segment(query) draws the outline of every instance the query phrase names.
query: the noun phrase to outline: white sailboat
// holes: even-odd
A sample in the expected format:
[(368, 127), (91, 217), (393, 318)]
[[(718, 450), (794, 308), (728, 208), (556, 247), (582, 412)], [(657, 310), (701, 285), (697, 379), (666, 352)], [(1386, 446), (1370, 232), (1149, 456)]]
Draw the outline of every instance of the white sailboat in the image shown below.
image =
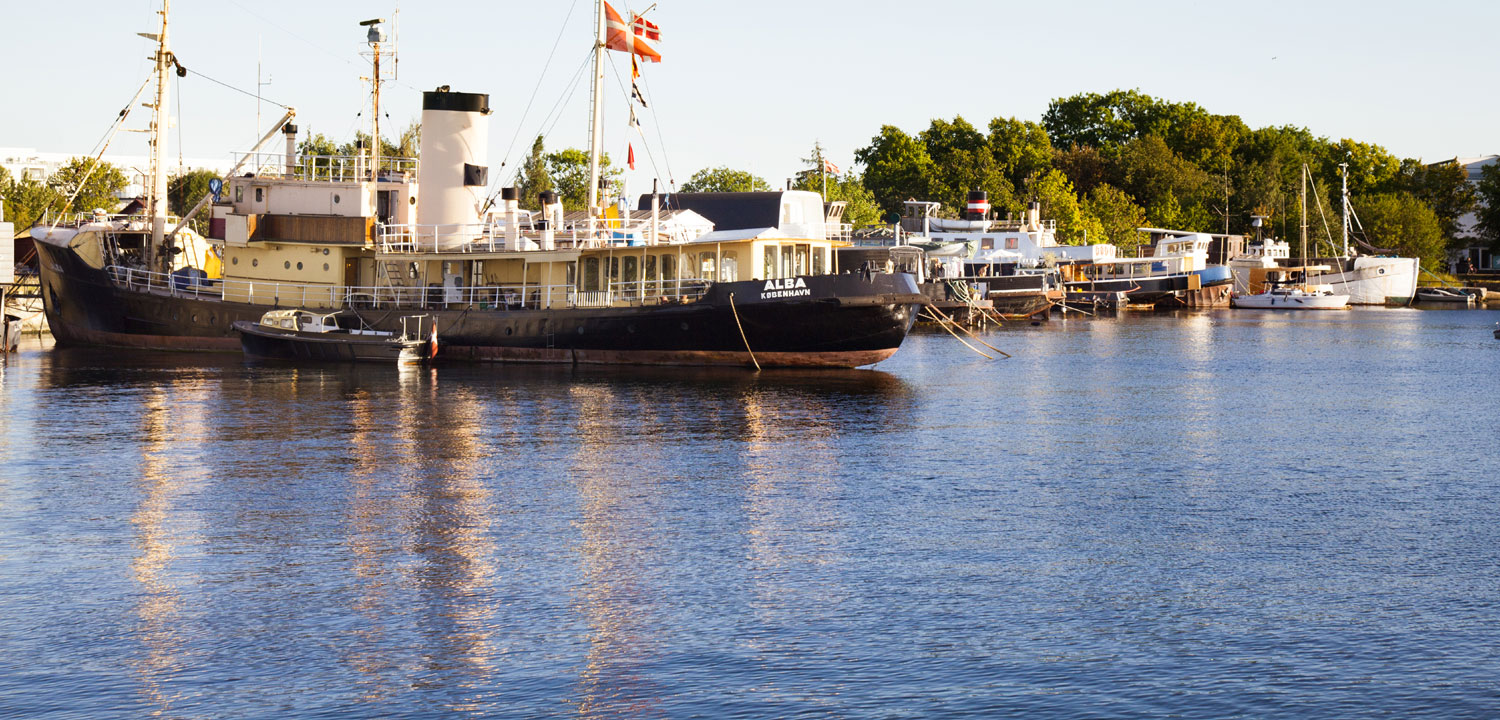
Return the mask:
[[(1247, 294), (1235, 296), (1232, 303), (1235, 308), (1293, 310), (1346, 309), (1350, 302), (1350, 294), (1337, 291), (1331, 284), (1316, 282), (1315, 278), (1326, 277), (1333, 267), (1319, 264), (1286, 267), (1275, 263), (1272, 255), (1264, 252), (1259, 258), (1271, 264), (1248, 268)], [(1300, 197), (1301, 219), (1300, 229), (1302, 257), (1307, 258), (1306, 194), (1308, 171), (1304, 164), (1302, 171), (1302, 191)]]

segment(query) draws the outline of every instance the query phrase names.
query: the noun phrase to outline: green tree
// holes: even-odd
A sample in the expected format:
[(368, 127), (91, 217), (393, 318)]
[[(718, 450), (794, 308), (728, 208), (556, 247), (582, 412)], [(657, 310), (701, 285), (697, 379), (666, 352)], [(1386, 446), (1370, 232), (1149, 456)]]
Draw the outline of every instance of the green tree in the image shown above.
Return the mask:
[(1137, 229), (1147, 225), (1146, 213), (1128, 194), (1108, 184), (1101, 184), (1088, 192), (1082, 206), (1083, 212), (1097, 219), (1101, 229), (1101, 236), (1093, 242), (1109, 243), (1118, 247), (1123, 254), (1134, 255), (1134, 249), (1146, 239)]
[(856, 151), (855, 158), (864, 167), (863, 184), (873, 195), (884, 213), (900, 212), (904, 200), (932, 198), (937, 169), (924, 144), (891, 125), (885, 125), (867, 146)]
[(418, 158), (420, 153), (421, 127), (420, 120), (414, 118), (402, 132), (399, 137), (395, 155), (402, 158)]
[(1097, 149), (1091, 146), (1073, 145), (1069, 149), (1054, 154), (1053, 167), (1062, 171), (1070, 180), (1079, 192), (1086, 193), (1105, 182), (1106, 178), (1111, 172), (1110, 164)]
[(1056, 233), (1058, 241), (1065, 244), (1099, 243), (1105, 234), (1104, 228), (1097, 219), (1087, 213), (1080, 204), (1070, 181), (1062, 172), (1054, 169), (1036, 178), (1029, 188), (1030, 194), (1040, 201), (1042, 218), (1057, 221)]
[[(119, 196), (130, 183), (122, 169), (110, 163), (101, 161), (95, 168), (93, 160), (76, 156), (52, 174), (47, 183), (64, 198), (54, 209), (64, 212), (88, 212), (99, 207), (111, 213), (119, 204)], [(77, 193), (70, 206), (61, 207), (75, 192)]]
[(1475, 186), (1468, 181), (1466, 168), (1453, 161), (1430, 164), (1425, 164), (1418, 160), (1407, 159), (1402, 161), (1399, 186), (1427, 204), (1438, 217), (1445, 238), (1452, 248), (1465, 244), (1468, 239), (1460, 237), (1459, 219), (1466, 214), (1476, 212), (1478, 205)]
[[(547, 173), (552, 180), (565, 208), (573, 210), (587, 210), (590, 175), (590, 157), (588, 151), (572, 148), (545, 155)], [(612, 168), (608, 155), (601, 154), (599, 165), (599, 176), (612, 184), (622, 175), (622, 171)]]
[(771, 188), (765, 180), (747, 171), (731, 169), (725, 165), (715, 168), (703, 168), (694, 173), (682, 186), (681, 192), (738, 192), (767, 191)]
[(1037, 123), (1010, 118), (995, 118), (990, 121), (987, 142), (991, 153), (1001, 172), (1009, 181), (1013, 187), (1023, 187), (1028, 179), (1039, 175), (1052, 167), (1055, 151), (1045, 128)]
[(4, 194), (4, 212), (5, 220), (12, 223), (18, 232), (33, 225), (42, 220), (45, 213), (49, 208), (55, 210), (61, 207), (64, 199), (57, 190), (44, 183), (29, 179), (20, 179), (8, 178), (0, 182), (0, 193)]
[(521, 208), (535, 210), (540, 208), (539, 197), (541, 193), (553, 190), (554, 183), (548, 171), (543, 135), (537, 135), (529, 154), (523, 162), (517, 179), (518, 201)]
[(1120, 147), (1113, 174), (1113, 184), (1126, 192), (1147, 208), (1148, 217), (1160, 227), (1199, 231), (1212, 229), (1214, 219), (1206, 206), (1218, 187), (1212, 176), (1180, 157), (1158, 135), (1147, 135), (1128, 142)]
[(937, 201), (956, 213), (965, 209), (968, 192), (978, 190), (987, 192), (992, 205), (1001, 208), (1020, 208), (1014, 197), (1014, 186), (1002, 172), (1000, 164), (996, 162), (987, 137), (960, 116), (951, 121), (933, 119), (928, 129), (919, 134), (918, 139), (924, 145), (935, 171), (928, 178), (926, 199)]
[(1370, 243), (1378, 247), (1396, 249), (1401, 256), (1420, 258), (1422, 265), (1430, 270), (1438, 270), (1446, 264), (1446, 248), (1439, 219), (1430, 207), (1408, 192), (1378, 194), (1356, 200), (1355, 206)]
[[(171, 214), (182, 217), (210, 192), (209, 187), (211, 181), (219, 178), (218, 173), (210, 170), (196, 170), (169, 178), (168, 185), (168, 207)], [(206, 235), (208, 226), (209, 213), (202, 211), (191, 221), (190, 228), (201, 235)]]

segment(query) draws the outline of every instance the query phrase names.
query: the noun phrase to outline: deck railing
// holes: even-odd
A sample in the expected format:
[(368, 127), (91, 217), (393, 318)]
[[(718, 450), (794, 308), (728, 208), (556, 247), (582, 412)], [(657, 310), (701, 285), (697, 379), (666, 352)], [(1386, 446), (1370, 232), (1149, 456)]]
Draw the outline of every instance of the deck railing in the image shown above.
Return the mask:
[(694, 279), (612, 283), (607, 291), (581, 291), (571, 285), (518, 284), (479, 286), (352, 286), (245, 280), (223, 280), (162, 273), (111, 265), (107, 270), (117, 285), (138, 291), (149, 291), (179, 297), (258, 304), (270, 307), (329, 308), (341, 307), (411, 309), (522, 309), (606, 307), (621, 303), (634, 305), (690, 302), (703, 296), (708, 286), (706, 281)]
[[(295, 155), (291, 167), (288, 171), (285, 153), (235, 153), (237, 163), (242, 157), (245, 161), (242, 171), (252, 173), (258, 177), (278, 178), (322, 182), (360, 182), (370, 179), (370, 159), (366, 156), (322, 155)], [(415, 176), (419, 162), (415, 158), (380, 156), (377, 160), (377, 177), (403, 179)]]

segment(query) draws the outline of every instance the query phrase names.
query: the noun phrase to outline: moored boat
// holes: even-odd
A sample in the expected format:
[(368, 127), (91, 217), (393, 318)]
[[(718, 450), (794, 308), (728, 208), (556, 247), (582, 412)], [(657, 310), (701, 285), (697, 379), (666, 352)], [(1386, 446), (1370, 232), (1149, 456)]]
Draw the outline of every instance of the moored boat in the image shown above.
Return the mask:
[(1348, 295), (1335, 292), (1330, 286), (1307, 283), (1306, 277), (1327, 269), (1321, 266), (1257, 269), (1251, 273), (1251, 292), (1237, 295), (1232, 299), (1233, 307), (1248, 309), (1305, 310), (1332, 310), (1349, 308), (1350, 299)]
[(422, 337), (426, 316), (403, 317), (404, 330), (401, 334), (358, 327), (343, 327), (339, 313), (317, 313), (305, 310), (271, 310), (264, 314), (259, 322), (236, 321), (232, 327), (239, 335), (245, 354), (253, 357), (325, 361), (346, 361), (414, 363), (435, 357), (438, 349), (437, 334)]
[[(924, 301), (909, 273), (840, 273), (820, 197), (806, 192), (723, 194), (722, 202), (766, 220), (728, 230), (681, 206), (662, 208), (655, 193), (643, 201), (650, 211), (621, 212), (609, 198), (591, 196), (588, 210), (568, 217), (556, 193), (542, 193), (540, 214), (522, 211), (515, 188), (502, 188), (494, 211), (486, 196), (488, 95), (442, 89), (423, 93), (419, 160), (369, 154), (344, 158), (300, 156), (290, 110), (236, 166), (211, 204), (210, 238), (217, 271), (193, 264), (181, 225), (165, 216), (165, 177), (155, 180), (146, 219), (99, 218), (42, 228), (38, 236), (43, 304), (58, 343), (237, 352), (243, 346), (234, 324), (258, 322), (268, 310), (292, 307), (317, 312), (353, 311), (374, 331), (398, 333), (399, 317), (426, 312), (440, 328), (443, 357), (480, 361), (848, 367), (874, 364), (897, 352)], [(163, 30), (157, 35), (158, 123), (162, 125), (170, 54), (163, 10)], [(258, 152), (279, 133), (287, 143), (284, 156)], [(382, 58), (378, 29), (370, 29), (375, 58)], [(166, 166), (164, 133), (153, 146)], [(371, 76), (378, 98), (379, 66)]]
[(1475, 305), (1476, 300), (1473, 294), (1466, 292), (1461, 289), (1455, 289), (1439, 287), (1423, 287), (1417, 289), (1415, 293), (1414, 302), (1420, 303), (1443, 304), (1455, 304), (1467, 306)]

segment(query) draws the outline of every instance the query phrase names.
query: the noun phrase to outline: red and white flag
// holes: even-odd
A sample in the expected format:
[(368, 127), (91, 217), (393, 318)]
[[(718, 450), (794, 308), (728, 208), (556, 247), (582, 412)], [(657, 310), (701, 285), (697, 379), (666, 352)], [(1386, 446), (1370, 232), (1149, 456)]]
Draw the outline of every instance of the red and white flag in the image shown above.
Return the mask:
[(835, 165), (826, 159), (823, 160), (824, 171), (828, 173), (837, 175), (841, 173), (840, 169)]
[(607, 49), (630, 53), (651, 62), (660, 62), (662, 56), (655, 46), (660, 42), (661, 34), (658, 26), (640, 16), (631, 14), (631, 21), (628, 25), (622, 16), (606, 1), (604, 5), (606, 30), (606, 40), (605, 45)]

